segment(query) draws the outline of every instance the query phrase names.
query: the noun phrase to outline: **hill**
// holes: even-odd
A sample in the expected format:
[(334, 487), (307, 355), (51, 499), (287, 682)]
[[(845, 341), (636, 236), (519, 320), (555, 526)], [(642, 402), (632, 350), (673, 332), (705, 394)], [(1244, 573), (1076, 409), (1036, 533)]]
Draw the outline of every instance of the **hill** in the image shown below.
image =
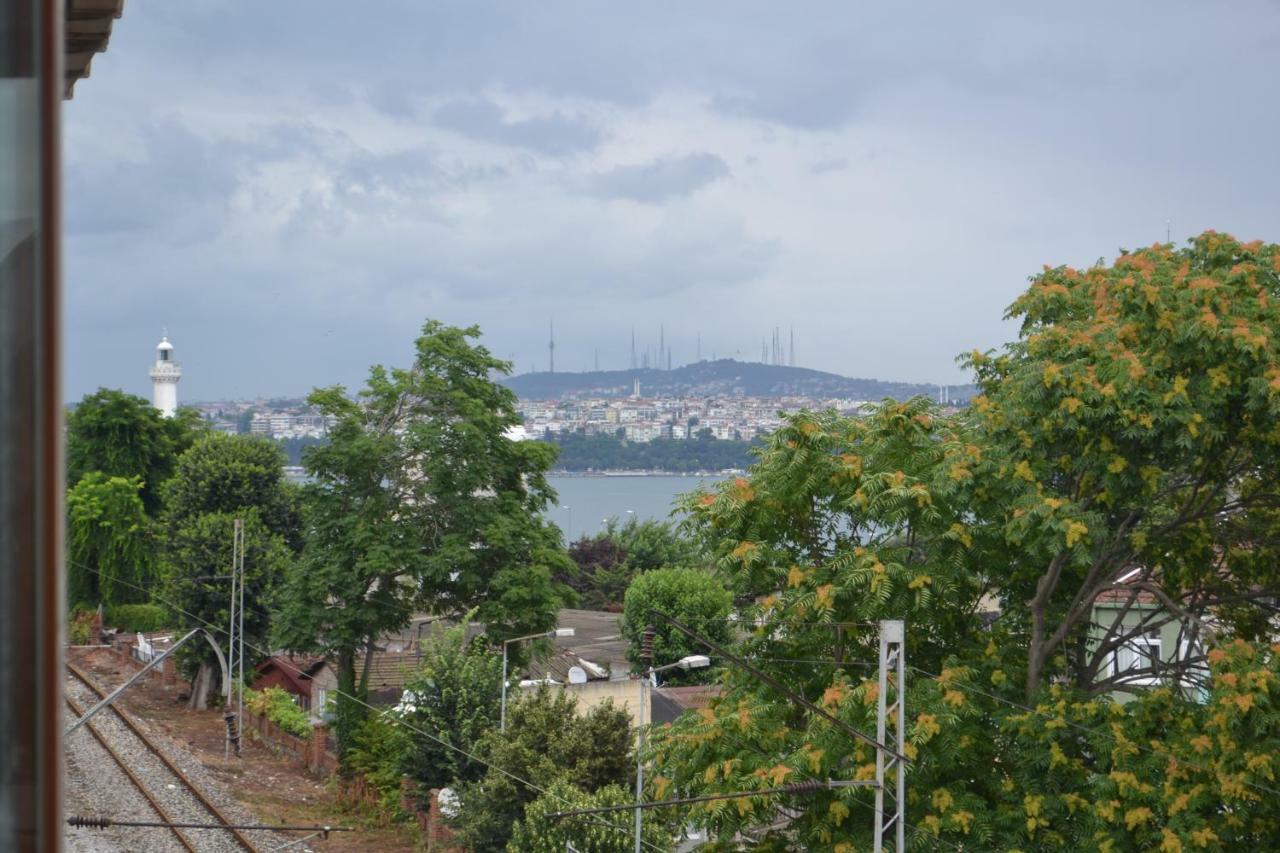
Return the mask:
[[(804, 396), (822, 399), (835, 398), (865, 400), (877, 400), (887, 397), (903, 399), (922, 394), (936, 397), (938, 389), (932, 385), (844, 377), (836, 374), (804, 368), (721, 359), (694, 363), (670, 370), (643, 369), (570, 373), (536, 372), (506, 378), (501, 381), (523, 399), (568, 399), (588, 397), (625, 397), (631, 394), (638, 378), (642, 396), (727, 396), (740, 395), (757, 397)], [(972, 385), (951, 386), (950, 397), (953, 402), (961, 402), (976, 393)]]

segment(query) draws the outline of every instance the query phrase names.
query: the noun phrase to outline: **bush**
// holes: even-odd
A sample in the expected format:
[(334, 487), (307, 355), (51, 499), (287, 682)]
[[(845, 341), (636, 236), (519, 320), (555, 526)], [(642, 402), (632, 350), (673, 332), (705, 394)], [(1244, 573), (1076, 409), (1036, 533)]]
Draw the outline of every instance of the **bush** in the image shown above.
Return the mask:
[(173, 627), (173, 622), (163, 606), (152, 604), (120, 604), (106, 608), (104, 620), (105, 624), (128, 633), (158, 631)]
[[(627, 656), (636, 672), (648, 667), (642, 661), (642, 636), (649, 621), (648, 610), (653, 609), (671, 616), (696, 633), (718, 644), (728, 645), (734, 637), (729, 619), (732, 609), (732, 595), (716, 577), (704, 570), (673, 568), (650, 571), (639, 575), (626, 592), (622, 632), (629, 642)], [(654, 626), (653, 665), (661, 666), (675, 662), (688, 655), (708, 654), (708, 650), (677, 631), (665, 622), (658, 621)], [(671, 670), (667, 676), (668, 681), (690, 683), (711, 681), (713, 669), (687, 671)]]
[(96, 611), (90, 609), (78, 607), (72, 610), (68, 623), (68, 640), (71, 645), (88, 645), (92, 639), (91, 625)]
[(348, 767), (363, 776), (367, 785), (378, 793), (379, 811), (393, 820), (404, 816), (400, 807), (402, 768), (406, 753), (412, 748), (407, 732), (393, 720), (378, 716), (372, 716), (358, 724), (353, 734), (346, 756)]
[(298, 707), (292, 695), (279, 686), (271, 686), (261, 691), (245, 690), (245, 705), (254, 713), (267, 719), (288, 733), (300, 737), (309, 737), (312, 728), (307, 713)]

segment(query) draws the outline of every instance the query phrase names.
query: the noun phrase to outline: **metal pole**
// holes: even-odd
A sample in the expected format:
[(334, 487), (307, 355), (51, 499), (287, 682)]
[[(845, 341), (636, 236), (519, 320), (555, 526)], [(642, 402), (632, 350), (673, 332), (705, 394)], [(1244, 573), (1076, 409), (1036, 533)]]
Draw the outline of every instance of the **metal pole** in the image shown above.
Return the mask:
[[(894, 849), (900, 853), (905, 850), (905, 762), (901, 760), (905, 743), (905, 686), (904, 625), (901, 620), (884, 620), (880, 623), (877, 712), (877, 731), (876, 772), (875, 823), (873, 846), (874, 853), (883, 853), (885, 832), (893, 828)], [(887, 735), (888, 719), (891, 714), (894, 718), (894, 748), (888, 748)], [(893, 771), (895, 776), (890, 794), (888, 771)], [(892, 797), (892, 815), (889, 814), (886, 794)], [(894, 694), (893, 702), (888, 701), (891, 686)], [(890, 668), (894, 669), (894, 677), (890, 679)]]
[[(243, 519), (236, 519), (236, 526), (239, 537), (239, 571), (240, 577), (239, 586), (238, 619), (237, 633), (239, 644), (239, 669), (240, 677), (237, 683), (238, 695), (237, 718), (237, 739), (244, 719), (243, 704), (245, 679), (244, 668), (244, 607), (245, 573), (244, 563), (245, 559), (245, 539)], [(237, 755), (240, 755), (240, 740), (236, 739)]]
[(508, 671), (508, 641), (504, 641), (503, 646), (502, 677), (501, 702), (500, 711), (500, 732), (505, 732), (505, 718), (507, 691)]
[[(230, 570), (232, 585), (230, 593), (229, 610), (228, 645), (228, 661), (230, 672), (228, 691), (234, 690), (234, 682), (236, 658), (236, 601), (238, 559), (237, 561), (238, 538), (238, 529), (239, 519), (233, 523), (233, 545)], [(226, 727), (224, 746), (224, 759), (229, 758), (232, 741), (232, 732), (229, 723)], [(227, 708), (229, 709), (233, 696), (229, 691), (225, 697)]]
[(654, 676), (654, 669), (651, 665), (641, 684), (639, 706), (637, 713), (638, 722), (636, 775), (635, 786), (635, 798), (636, 802), (634, 821), (635, 839), (634, 848), (637, 853), (642, 853), (643, 787), (643, 757), (645, 714), (646, 700), (651, 680)]

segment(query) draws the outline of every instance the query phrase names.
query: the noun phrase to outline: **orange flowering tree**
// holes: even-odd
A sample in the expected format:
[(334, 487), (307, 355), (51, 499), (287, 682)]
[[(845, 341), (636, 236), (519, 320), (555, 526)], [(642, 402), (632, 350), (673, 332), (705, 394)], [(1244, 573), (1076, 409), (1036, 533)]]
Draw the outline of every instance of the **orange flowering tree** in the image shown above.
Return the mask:
[[(1133, 681), (1168, 675), (1169, 660), (1148, 671), (1118, 672), (1110, 665), (1116, 648), (1174, 621), (1180, 626), (1177, 647), (1203, 648), (1205, 631), (1260, 638), (1268, 631), (1258, 606), (1277, 589), (1280, 424), (1280, 247), (1207, 232), (1179, 251), (1163, 245), (1123, 254), (1111, 266), (1045, 269), (1010, 309), (1009, 316), (1023, 320), (1020, 337), (1001, 352), (970, 355), (982, 393), (973, 404), (973, 425), (988, 451), (980, 474), (996, 486), (975, 491), (975, 509), (1001, 529), (1010, 548), (999, 590), (1008, 616), (1024, 620), (1028, 655), (1023, 687), (1028, 700), (1052, 677), (1065, 678), (1095, 694), (1129, 688)], [(1142, 598), (1160, 603), (1141, 619), (1120, 618), (1103, 628), (1109, 642), (1088, 642), (1095, 602), (1102, 593), (1118, 596), (1131, 608)], [(1198, 654), (1182, 654), (1175, 663), (1182, 681), (1193, 680), (1205, 663)]]
[[(1277, 627), (1267, 608), (1277, 591), (1276, 452), (1280, 447), (1280, 372), (1271, 338), (1280, 330), (1280, 249), (1206, 233), (1182, 250), (1157, 245), (1083, 272), (1047, 268), (1010, 310), (1024, 321), (1020, 339), (1000, 352), (970, 356), (983, 393), (970, 410), (947, 419), (926, 401), (886, 402), (861, 419), (814, 412), (795, 415), (767, 442), (750, 474), (688, 500), (691, 523), (741, 598), (754, 601), (739, 651), (793, 689), (863, 732), (875, 733), (877, 619), (904, 619), (908, 627), (908, 835), (921, 849), (1271, 849), (1280, 839), (1280, 714)], [(812, 779), (868, 779), (875, 772), (873, 751), (765, 684), (731, 668), (723, 673), (723, 696), (652, 738), (653, 797), (762, 789)], [(856, 849), (869, 841), (874, 797), (865, 787), (719, 801), (693, 807), (690, 815), (726, 840), (737, 833), (763, 848)], [(1179, 658), (1153, 663), (1154, 672), (1119, 672), (1107, 663), (1133, 634), (1158, 629), (1163, 621), (1179, 625)], [(1143, 600), (1142, 618), (1097, 625), (1093, 602), (1105, 593), (1127, 608)], [(1113, 701), (1117, 688), (1135, 694), (1127, 705)]]

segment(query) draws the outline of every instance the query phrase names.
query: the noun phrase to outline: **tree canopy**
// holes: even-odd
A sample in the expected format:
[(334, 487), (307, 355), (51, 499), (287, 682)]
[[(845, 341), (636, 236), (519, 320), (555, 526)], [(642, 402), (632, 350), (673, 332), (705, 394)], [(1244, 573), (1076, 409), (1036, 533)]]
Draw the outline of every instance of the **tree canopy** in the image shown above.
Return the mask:
[[(539, 792), (523, 782), (531, 782), (543, 789), (562, 781), (588, 794), (610, 785), (624, 785), (634, 770), (630, 757), (631, 736), (629, 715), (608, 701), (581, 715), (576, 711), (576, 697), (544, 687), (517, 697), (508, 706), (507, 731), (490, 730), (478, 746), (490, 769), (478, 781), (461, 786), (459, 815), (454, 821), (467, 848), (476, 851), (504, 851), (528, 805), (538, 799)], [(610, 820), (623, 828), (627, 837), (634, 839), (629, 818), (615, 817)]]
[[(666, 623), (652, 620), (649, 611), (654, 610), (670, 615), (694, 631), (718, 644), (727, 644), (733, 640), (734, 628), (731, 620), (733, 596), (716, 577), (705, 570), (686, 568), (654, 569), (639, 575), (626, 591), (621, 632), (629, 642), (627, 656), (636, 672), (644, 672), (650, 663), (658, 667), (674, 663), (689, 655), (707, 653), (705, 649)], [(706, 682), (713, 673), (708, 668), (687, 671), (669, 670), (664, 679), (674, 683)], [(643, 633), (653, 623), (652, 661), (645, 661), (643, 653)]]
[(69, 487), (74, 487), (86, 473), (97, 471), (112, 477), (139, 477), (142, 483), (141, 496), (147, 513), (153, 516), (158, 513), (161, 502), (161, 487), (171, 474), (176, 459), (194, 440), (200, 424), (198, 413), (184, 408), (172, 419), (166, 418), (145, 399), (113, 389), (102, 388), (86, 396), (70, 411), (67, 420), (67, 474)]
[(492, 380), (510, 367), (470, 340), (480, 335), (476, 328), (460, 329), (429, 321), (416, 342), (414, 363), (407, 369), (372, 368), (364, 390), (353, 400), (339, 387), (316, 390), (308, 402), (333, 420), (328, 444), (307, 449), (303, 459), (314, 480), (306, 487), (308, 542), (284, 600), (279, 636), (284, 646), (334, 656), (340, 680), (337, 719), (339, 744), (364, 715), (367, 663), (382, 633), (403, 628), (416, 611), (459, 616), (473, 609), (492, 635), (499, 638), (546, 631), (554, 625), (556, 612), (573, 594), (551, 578), (569, 567), (558, 533), (540, 514), (554, 496), (545, 476), (555, 451), (544, 443), (511, 441), (505, 433), (520, 422), (513, 393)]
[[(244, 524), (245, 609), (244, 624), (246, 644), (261, 649), (267, 648), (275, 594), (294, 558), (293, 549), (302, 537), (295, 496), (282, 480), (283, 453), (269, 441), (242, 436), (211, 434), (198, 440), (180, 457), (165, 492), (162, 601), (174, 609), (175, 623), (186, 628), (226, 625), (229, 617), (234, 522), (240, 518)], [(197, 672), (191, 700), (197, 708), (205, 703), (215, 657), (203, 644), (179, 651), (185, 670)]]
[(143, 485), (140, 477), (107, 476), (97, 470), (85, 474), (69, 492), (67, 498), (68, 526), (67, 534), (68, 600), (74, 604), (96, 605), (100, 603), (108, 606), (146, 601), (154, 578), (155, 566), (150, 526), (140, 495)]
[[(689, 501), (693, 524), (738, 592), (756, 601), (742, 620), (757, 627), (738, 649), (795, 690), (863, 732), (875, 731), (876, 619), (903, 619), (907, 624), (909, 832), (917, 846), (1168, 850), (1270, 848), (1280, 836), (1280, 806), (1273, 764), (1280, 732), (1280, 647), (1268, 646), (1265, 596), (1277, 590), (1274, 475), (1280, 430), (1280, 374), (1273, 345), (1280, 251), (1209, 233), (1179, 250), (1157, 245), (1085, 271), (1045, 269), (1010, 312), (1024, 320), (1021, 338), (1001, 351), (970, 356), (983, 392), (970, 411), (944, 418), (928, 401), (885, 402), (860, 419), (801, 412), (773, 435), (751, 474)], [(758, 789), (806, 779), (866, 779), (874, 774), (874, 751), (747, 675), (730, 669), (723, 676), (724, 695), (654, 737), (654, 796)], [(758, 843), (849, 849), (869, 841), (872, 797), (863, 789), (709, 803), (692, 814), (725, 838), (740, 831)], [(1161, 621), (1175, 621), (1186, 643), (1152, 672), (1106, 665), (1126, 638)], [(1104, 592), (1122, 602), (1153, 601), (1139, 625), (1097, 624), (1093, 605)], [(1127, 705), (1113, 700), (1117, 688), (1137, 694)]]

